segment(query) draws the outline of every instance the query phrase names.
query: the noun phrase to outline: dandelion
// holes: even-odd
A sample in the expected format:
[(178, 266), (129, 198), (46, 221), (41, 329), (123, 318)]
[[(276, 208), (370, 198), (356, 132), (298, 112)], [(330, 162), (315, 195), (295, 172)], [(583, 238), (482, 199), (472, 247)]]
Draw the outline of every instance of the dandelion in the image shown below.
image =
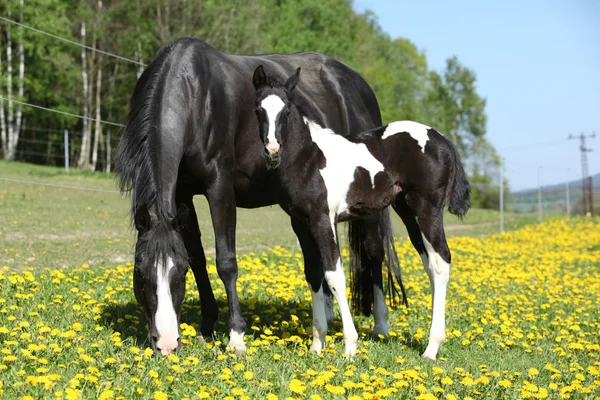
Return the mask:
[(293, 392), (298, 394), (303, 395), (306, 389), (305, 383), (296, 379), (292, 379), (289, 384), (289, 390)]
[(155, 391), (153, 396), (155, 400), (167, 400), (168, 398), (167, 394), (161, 391)]

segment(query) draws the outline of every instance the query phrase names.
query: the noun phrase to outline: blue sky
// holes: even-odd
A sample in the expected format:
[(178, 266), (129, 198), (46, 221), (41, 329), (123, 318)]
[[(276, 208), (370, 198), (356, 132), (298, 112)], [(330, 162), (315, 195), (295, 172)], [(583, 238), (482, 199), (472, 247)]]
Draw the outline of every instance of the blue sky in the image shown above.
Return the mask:
[(360, 12), (369, 9), (375, 12), (384, 31), (394, 38), (405, 37), (426, 53), (430, 69), (442, 70), (448, 57), (456, 55), (463, 64), (476, 72), (479, 94), (487, 98), (488, 138), (505, 159), (505, 172), (513, 190), (535, 187), (537, 183), (537, 167), (541, 166), (541, 184), (552, 184), (581, 177), (581, 163), (578, 140), (566, 140), (569, 133), (575, 134), (596, 132), (596, 138), (586, 142), (594, 151), (588, 154), (590, 175), (600, 171), (600, 0), (456, 1), (354, 0), (354, 8)]

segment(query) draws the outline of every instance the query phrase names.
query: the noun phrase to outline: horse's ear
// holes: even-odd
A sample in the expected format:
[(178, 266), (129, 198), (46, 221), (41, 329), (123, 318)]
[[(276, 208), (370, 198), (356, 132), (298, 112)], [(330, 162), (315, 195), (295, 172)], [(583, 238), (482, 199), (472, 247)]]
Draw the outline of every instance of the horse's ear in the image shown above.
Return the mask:
[(259, 65), (254, 72), (253, 78), (253, 82), (255, 89), (257, 89), (263, 85), (266, 81), (266, 76), (262, 65)]
[(150, 229), (151, 225), (151, 218), (146, 205), (142, 205), (137, 208), (134, 218), (135, 225), (137, 229), (140, 233), (144, 232)]
[(284, 86), (287, 90), (287, 91), (291, 93), (299, 82), (299, 73), (300, 75), (301, 67), (297, 68), (293, 75), (289, 77), (287, 81), (285, 82)]
[(190, 212), (187, 206), (182, 203), (178, 208), (176, 216), (173, 218), (172, 223), (173, 228), (179, 232), (183, 232), (189, 228)]

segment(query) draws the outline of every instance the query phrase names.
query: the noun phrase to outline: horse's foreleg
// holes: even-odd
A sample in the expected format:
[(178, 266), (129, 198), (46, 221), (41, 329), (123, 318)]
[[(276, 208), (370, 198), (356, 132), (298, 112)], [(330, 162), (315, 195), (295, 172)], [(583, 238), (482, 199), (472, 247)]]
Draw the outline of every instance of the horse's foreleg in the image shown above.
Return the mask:
[(319, 252), (323, 261), (325, 269), (325, 279), (337, 301), (342, 319), (344, 340), (345, 342), (345, 354), (351, 357), (355, 354), (357, 346), (358, 336), (356, 329), (353, 322), (348, 303), (346, 292), (346, 284), (344, 272), (342, 267), (336, 230), (335, 219), (325, 214), (321, 214), (310, 220), (310, 228), (314, 238), (319, 247)]
[(305, 278), (310, 287), (312, 298), (312, 312), (313, 322), (312, 329), (313, 339), (310, 350), (320, 353), (325, 344), (328, 318), (326, 309), (327, 305), (327, 301), (324, 292), (324, 269), (321, 263), (318, 247), (308, 227), (296, 218), (292, 216), (292, 227), (299, 240), (303, 254)]
[(183, 236), (187, 252), (190, 259), (190, 265), (194, 275), (200, 297), (202, 318), (199, 339), (202, 341), (211, 341), (213, 337), (214, 325), (218, 317), (218, 308), (211, 286), (206, 266), (206, 259), (201, 240), (201, 234), (198, 223), (197, 216), (191, 196), (178, 196), (178, 204), (183, 203), (187, 206), (190, 212), (190, 216), (189, 227), (184, 232)]
[(225, 286), (229, 309), (229, 318), (230, 340), (228, 347), (234, 349), (237, 354), (243, 353), (246, 349), (244, 342), (244, 336), (246, 325), (242, 315), (237, 293), (237, 287), (238, 267), (236, 259), (235, 237), (236, 231), (236, 208), (235, 193), (229, 177), (219, 176), (208, 189), (206, 195), (209, 205), (215, 236), (216, 259), (217, 271)]

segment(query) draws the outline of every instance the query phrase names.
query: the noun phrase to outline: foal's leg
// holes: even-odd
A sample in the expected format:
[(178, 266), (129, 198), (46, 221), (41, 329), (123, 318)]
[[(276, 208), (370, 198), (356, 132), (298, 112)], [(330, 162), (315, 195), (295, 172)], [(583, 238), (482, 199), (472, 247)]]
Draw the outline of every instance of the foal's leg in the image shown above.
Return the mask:
[(183, 203), (188, 207), (190, 214), (189, 228), (184, 232), (183, 237), (190, 261), (190, 265), (195, 278), (200, 297), (202, 318), (199, 339), (202, 341), (212, 341), (213, 335), (214, 325), (218, 317), (218, 308), (211, 286), (206, 267), (206, 259), (201, 240), (201, 234), (198, 223), (197, 217), (192, 199), (192, 196), (178, 196), (177, 204)]
[[(380, 334), (386, 336), (389, 332), (388, 321), (389, 313), (385, 298), (383, 286), (382, 265), (385, 257), (384, 252), (383, 235), (379, 228), (379, 224), (377, 220), (364, 220), (363, 226), (365, 237), (363, 243), (363, 250), (361, 256), (361, 262), (365, 271), (363, 284), (372, 285), (373, 296), (372, 297), (374, 324), (373, 335), (376, 339)], [(378, 218), (387, 218), (387, 212), (384, 216)]]
[(325, 273), (325, 279), (337, 301), (342, 319), (345, 344), (345, 354), (351, 357), (356, 352), (358, 335), (353, 322), (348, 303), (346, 292), (346, 284), (344, 272), (342, 267), (336, 228), (334, 217), (323, 213), (314, 216), (310, 221), (310, 230), (319, 248), (319, 252), (323, 261)]
[(246, 324), (242, 316), (236, 288), (238, 273), (235, 248), (236, 218), (236, 207), (235, 194), (230, 175), (220, 174), (208, 188), (206, 196), (209, 204), (215, 236), (216, 258), (217, 271), (225, 286), (228, 301), (229, 315), (230, 341), (228, 347), (235, 349), (236, 354), (242, 354), (246, 349), (243, 336), (246, 328)]
[(325, 298), (323, 289), (324, 279), (324, 270), (321, 263), (318, 247), (308, 227), (296, 218), (292, 216), (291, 220), (293, 229), (298, 238), (302, 249), (304, 262), (304, 269), (306, 280), (310, 287), (312, 298), (312, 312), (313, 322), (312, 329), (313, 339), (310, 350), (320, 353), (325, 344), (327, 329), (327, 322)]
[[(408, 208), (399, 213), (407, 226), (412, 243), (420, 254), (426, 271), (429, 277), (432, 293), (432, 319), (428, 346), (423, 354), (424, 358), (435, 361), (440, 346), (445, 340), (445, 315), (447, 284), (449, 280), (451, 256), (447, 244), (443, 227), (443, 207), (433, 206), (430, 202), (410, 194), (407, 196), (414, 196), (407, 201), (411, 208), (417, 212), (418, 223)], [(416, 232), (415, 225), (419, 228), (419, 233)], [(408, 225), (405, 219), (410, 221)]]

